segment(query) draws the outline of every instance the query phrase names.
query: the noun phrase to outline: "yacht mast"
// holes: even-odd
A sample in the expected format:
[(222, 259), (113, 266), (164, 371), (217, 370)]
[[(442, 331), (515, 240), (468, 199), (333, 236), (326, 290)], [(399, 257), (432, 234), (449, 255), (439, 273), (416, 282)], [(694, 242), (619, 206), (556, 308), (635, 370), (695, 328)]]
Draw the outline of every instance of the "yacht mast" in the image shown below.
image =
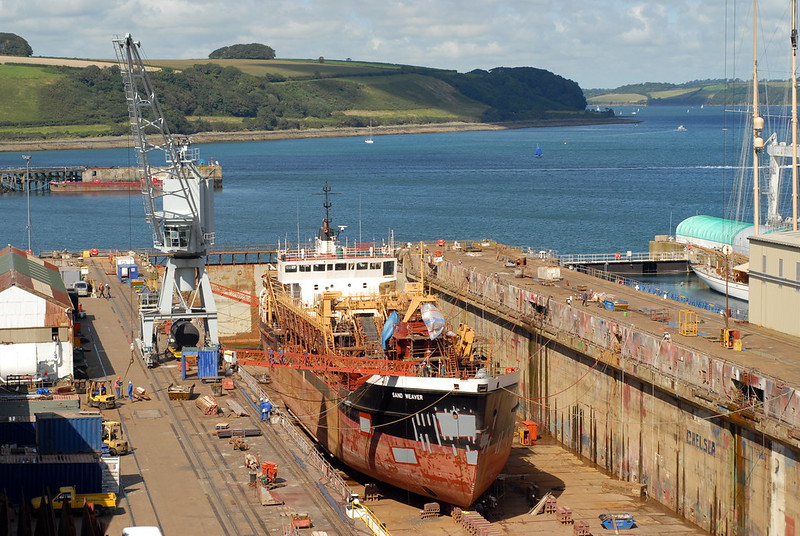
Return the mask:
[(792, 97), (791, 120), (792, 130), (792, 231), (798, 231), (798, 139), (797, 86), (796, 69), (797, 47), (796, 6), (796, 0), (792, 0), (791, 5), (791, 12), (792, 26), (790, 38), (792, 49), (792, 60), (791, 75)]
[(761, 136), (761, 132), (764, 126), (764, 119), (759, 115), (758, 98), (758, 80), (757, 57), (757, 0), (753, 0), (753, 112), (752, 116), (753, 122), (753, 184), (754, 206), (754, 236), (759, 234), (760, 212), (760, 197), (758, 156), (760, 151), (764, 146), (764, 141)]

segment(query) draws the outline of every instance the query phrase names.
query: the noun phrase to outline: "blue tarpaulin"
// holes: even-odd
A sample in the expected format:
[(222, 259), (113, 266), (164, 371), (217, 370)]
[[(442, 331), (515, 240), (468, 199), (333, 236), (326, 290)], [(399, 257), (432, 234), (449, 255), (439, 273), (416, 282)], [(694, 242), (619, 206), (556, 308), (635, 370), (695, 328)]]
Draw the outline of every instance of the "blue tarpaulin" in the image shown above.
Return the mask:
[(393, 334), (395, 324), (399, 321), (399, 317), (396, 311), (393, 311), (389, 316), (386, 321), (383, 328), (381, 337), (382, 343), (382, 347), (385, 351), (387, 341)]
[(218, 349), (204, 349), (199, 351), (198, 356), (198, 378), (201, 379), (208, 377), (218, 376)]

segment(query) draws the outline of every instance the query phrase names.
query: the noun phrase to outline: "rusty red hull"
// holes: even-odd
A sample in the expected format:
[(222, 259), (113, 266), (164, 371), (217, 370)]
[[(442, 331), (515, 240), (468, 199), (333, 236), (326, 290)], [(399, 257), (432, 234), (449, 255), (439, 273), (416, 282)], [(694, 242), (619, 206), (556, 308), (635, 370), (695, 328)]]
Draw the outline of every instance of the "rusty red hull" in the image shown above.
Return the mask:
[(378, 480), (439, 501), (463, 507), (471, 506), (493, 482), (504, 466), (510, 453), (515, 424), (517, 372), (481, 379), (428, 378), (400, 376), (373, 376), (357, 389), (341, 394), (312, 371), (273, 368), (271, 375), (286, 404), (325, 449), (349, 466)]
[(90, 192), (116, 190), (121, 191), (140, 191), (142, 186), (140, 182), (95, 182), (63, 181), (61, 182), (50, 182), (50, 188), (52, 192)]

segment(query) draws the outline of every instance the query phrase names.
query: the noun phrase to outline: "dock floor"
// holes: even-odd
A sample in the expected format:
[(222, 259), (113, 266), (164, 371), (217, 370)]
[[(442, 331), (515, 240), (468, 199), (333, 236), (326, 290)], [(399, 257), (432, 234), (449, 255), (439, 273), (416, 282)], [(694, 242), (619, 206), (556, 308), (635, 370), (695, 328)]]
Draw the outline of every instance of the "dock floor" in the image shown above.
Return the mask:
[[(147, 369), (141, 359), (135, 358), (130, 346), (139, 325), (133, 290), (117, 281), (107, 258), (90, 258), (91, 277), (112, 285), (111, 299), (92, 297), (80, 299), (88, 318), (81, 323), (90, 353), (90, 374), (95, 377), (120, 375), (123, 380), (145, 388), (152, 400), (130, 402), (125, 396), (118, 409), (103, 411), (105, 417), (122, 420), (134, 453), (121, 458), (121, 495), (119, 513), (109, 518), (108, 534), (120, 534), (123, 527), (138, 525), (160, 525), (166, 535), (199, 533), (209, 535), (283, 534), (292, 513), (310, 513), (315, 529), (331, 535), (369, 534), (361, 523), (349, 524), (336, 513), (322, 489), (319, 478), (305, 470), (296, 452), (283, 451), (291, 442), (268, 424), (258, 422), (254, 417), (204, 416), (193, 402), (171, 401), (167, 399), (166, 384), (179, 381), (178, 362), (168, 362), (154, 369)], [(498, 524), (508, 536), (535, 534), (574, 534), (572, 525), (561, 525), (553, 515), (530, 516), (525, 492), (532, 483), (544, 491), (552, 489), (560, 506), (571, 507), (574, 519), (588, 521), (592, 534), (611, 533), (600, 528), (598, 516), (605, 513), (632, 513), (638, 525), (621, 533), (693, 535), (707, 534), (655, 503), (639, 497), (637, 486), (615, 480), (574, 456), (546, 437), (531, 446), (515, 446), (505, 472), (505, 492), (498, 500), (499, 507), (489, 520)], [(264, 435), (247, 439), (251, 452), (278, 464), (283, 486), (275, 490), (286, 503), (281, 506), (260, 506), (243, 465), (243, 453), (234, 450), (226, 441), (209, 434), (218, 421), (250, 427), (260, 427)], [(387, 498), (367, 504), (394, 534), (466, 535), (466, 531), (448, 516), (433, 520), (419, 520), (419, 509), (429, 500), (397, 490), (380, 489)], [(471, 258), (494, 272), (499, 263), (493, 258)], [(355, 491), (363, 494), (363, 476), (348, 475)], [(210, 394), (210, 386), (188, 379), (181, 384), (195, 383), (195, 393)], [(250, 407), (244, 392), (227, 393), (244, 407)], [(570, 290), (560, 286), (551, 292), (565, 297)], [(591, 286), (601, 287), (593, 278)]]

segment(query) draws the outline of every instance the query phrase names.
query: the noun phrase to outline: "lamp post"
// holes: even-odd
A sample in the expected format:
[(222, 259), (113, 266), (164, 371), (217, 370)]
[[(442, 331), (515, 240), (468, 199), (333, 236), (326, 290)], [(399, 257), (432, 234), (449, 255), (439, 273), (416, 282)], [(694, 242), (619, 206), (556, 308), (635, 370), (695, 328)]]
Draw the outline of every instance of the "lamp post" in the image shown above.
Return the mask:
[(725, 278), (725, 309), (724, 313), (725, 319), (725, 329), (729, 330), (729, 318), (730, 314), (729, 301), (729, 286), (731, 271), (731, 257), (732, 249), (731, 245), (725, 244), (722, 250), (725, 257), (725, 270), (724, 274)]
[(26, 226), (28, 238), (28, 251), (32, 251), (31, 246), (31, 229), (30, 206), (30, 165), (31, 155), (22, 155), (22, 157), (26, 162), (26, 173), (25, 186), (27, 202), (27, 222)]

